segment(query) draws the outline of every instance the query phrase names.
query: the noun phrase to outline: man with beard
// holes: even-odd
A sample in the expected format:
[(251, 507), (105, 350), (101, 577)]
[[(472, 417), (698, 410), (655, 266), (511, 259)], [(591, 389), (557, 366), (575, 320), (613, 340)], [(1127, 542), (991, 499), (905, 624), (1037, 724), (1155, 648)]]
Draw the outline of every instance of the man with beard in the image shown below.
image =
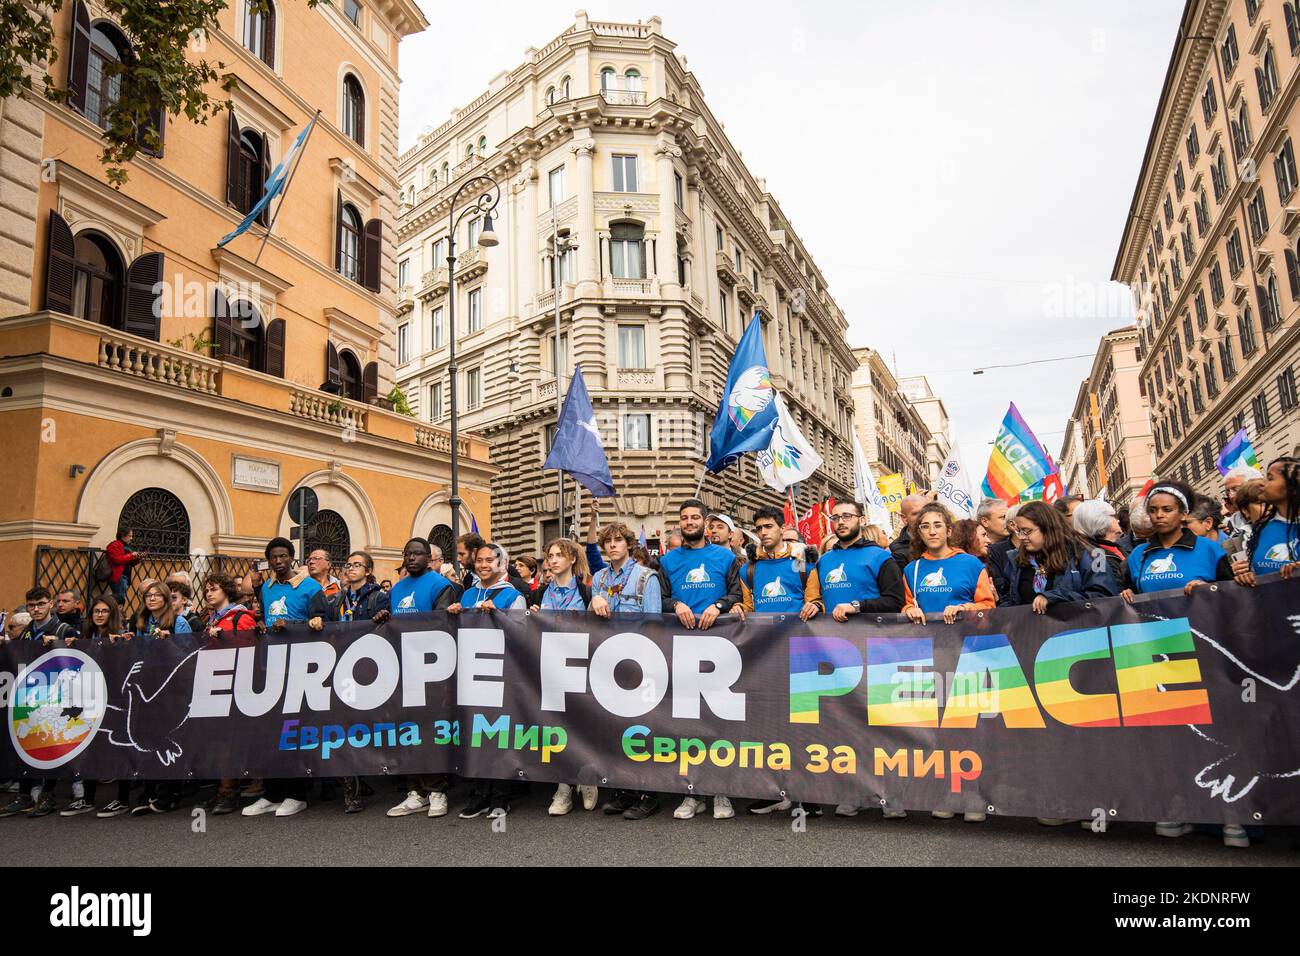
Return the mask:
[[(664, 555), (659, 563), (664, 614), (675, 614), (684, 628), (708, 630), (720, 615), (728, 613), (742, 601), (740, 562), (728, 548), (713, 544), (705, 539), (706, 505), (698, 499), (688, 499), (679, 508), (679, 525), (683, 540), (682, 546)], [(691, 819), (705, 808), (704, 797), (687, 796), (674, 813), (675, 819)], [(729, 797), (715, 796), (713, 814), (715, 819), (728, 819), (735, 816)]]

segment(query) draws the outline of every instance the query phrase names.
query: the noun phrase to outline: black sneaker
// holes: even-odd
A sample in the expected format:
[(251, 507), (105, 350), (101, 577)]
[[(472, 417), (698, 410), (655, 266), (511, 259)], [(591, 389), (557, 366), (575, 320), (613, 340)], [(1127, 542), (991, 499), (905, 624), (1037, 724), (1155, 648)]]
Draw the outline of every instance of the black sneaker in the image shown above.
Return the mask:
[(0, 808), (0, 818), (5, 818), (32, 812), (36, 804), (30, 795), (20, 794), (7, 804)]
[(130, 815), (133, 816), (139, 817), (151, 815), (153, 811), (151, 809), (149, 802), (144, 802), (130, 809)]
[(356, 814), (364, 811), (365, 805), (356, 795), (346, 795), (344, 799), (344, 810), (345, 814)]
[(656, 813), (661, 808), (658, 799), (651, 795), (645, 794), (623, 813), (623, 818), (627, 820), (642, 820)]
[(239, 799), (236, 793), (230, 793), (228, 794), (219, 794), (215, 799), (211, 801), (207, 808), (210, 813), (215, 816), (222, 815), (227, 815), (236, 812), (239, 808)]
[(629, 791), (618, 789), (604, 805), (602, 809), (606, 815), (622, 815), (637, 803), (636, 795)]
[(148, 802), (147, 808), (150, 813), (163, 814), (174, 811), (178, 805), (178, 801), (171, 798), (156, 798)]
[(485, 796), (475, 796), (471, 800), (459, 813), (459, 818), (464, 819), (471, 819), (479, 817), (490, 809), (492, 805), (490, 800)]
[(72, 817), (92, 812), (96, 809), (93, 804), (83, 798), (79, 798), (72, 801), (66, 808), (59, 812), (60, 817)]
[(30, 818), (37, 818), (47, 816), (53, 814), (57, 809), (57, 805), (52, 795), (47, 792), (42, 792), (41, 796), (36, 802), (30, 813)]
[(112, 818), (131, 813), (129, 805), (115, 798), (96, 813), (97, 818)]
[(509, 809), (509, 800), (501, 796), (497, 796), (492, 799), (490, 809), (488, 815), (488, 819), (497, 819), (507, 816)]

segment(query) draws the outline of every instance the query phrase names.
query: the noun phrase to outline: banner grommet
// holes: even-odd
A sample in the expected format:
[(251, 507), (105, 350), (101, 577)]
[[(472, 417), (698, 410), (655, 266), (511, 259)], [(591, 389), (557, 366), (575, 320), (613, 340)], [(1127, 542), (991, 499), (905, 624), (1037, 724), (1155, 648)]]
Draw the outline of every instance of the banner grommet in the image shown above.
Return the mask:
[(1258, 822), (1258, 821), (1262, 821), (1262, 813), (1257, 811), (1253, 815), (1253, 819)]

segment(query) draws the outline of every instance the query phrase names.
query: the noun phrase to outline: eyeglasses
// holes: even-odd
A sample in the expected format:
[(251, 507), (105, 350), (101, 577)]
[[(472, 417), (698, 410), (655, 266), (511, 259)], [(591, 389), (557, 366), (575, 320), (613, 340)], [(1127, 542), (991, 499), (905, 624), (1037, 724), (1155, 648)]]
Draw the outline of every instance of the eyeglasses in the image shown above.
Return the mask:
[(29, 610), (49, 606), (52, 602), (47, 599), (43, 599), (38, 601), (27, 602), (26, 606)]
[(836, 514), (832, 515), (832, 519), (837, 523), (850, 521), (859, 517), (854, 513), (850, 513), (846, 514)]
[(1030, 529), (1017, 528), (1012, 531), (1018, 537), (1024, 539), (1029, 537), (1032, 532)]
[(350, 562), (344, 565), (344, 570), (365, 569), (366, 565), (364, 563), (356, 562)]

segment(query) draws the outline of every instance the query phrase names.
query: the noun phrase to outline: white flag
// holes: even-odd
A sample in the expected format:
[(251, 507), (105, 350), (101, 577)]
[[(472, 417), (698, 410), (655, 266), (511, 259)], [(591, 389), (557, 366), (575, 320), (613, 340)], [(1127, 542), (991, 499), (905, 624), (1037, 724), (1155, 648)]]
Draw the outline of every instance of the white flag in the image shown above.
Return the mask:
[(769, 447), (756, 453), (757, 465), (766, 484), (778, 491), (783, 492), (791, 485), (809, 479), (821, 466), (824, 460), (810, 445), (788, 413), (780, 395), (776, 394), (774, 400), (777, 407), (777, 421), (774, 426)]
[(855, 500), (864, 507), (868, 524), (875, 525), (888, 532), (892, 526), (892, 520), (872, 468), (867, 460), (856, 433), (853, 433)]
[(936, 489), (938, 502), (943, 505), (958, 519), (974, 517), (978, 504), (970, 489), (969, 473), (964, 466), (958, 445), (954, 444), (947, 461), (939, 476)]

